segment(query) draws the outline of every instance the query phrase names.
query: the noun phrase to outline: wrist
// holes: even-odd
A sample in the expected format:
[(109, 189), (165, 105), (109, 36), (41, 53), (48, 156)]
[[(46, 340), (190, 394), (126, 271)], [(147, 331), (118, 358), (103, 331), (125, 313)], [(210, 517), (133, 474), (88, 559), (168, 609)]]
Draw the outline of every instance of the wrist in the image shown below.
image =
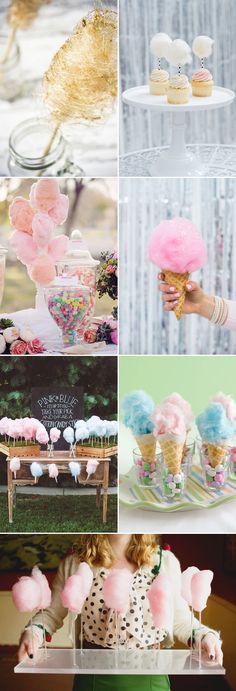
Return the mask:
[(215, 297), (202, 292), (202, 296), (200, 301), (196, 306), (196, 312), (198, 315), (203, 317), (209, 320), (211, 319), (214, 309), (215, 303)]

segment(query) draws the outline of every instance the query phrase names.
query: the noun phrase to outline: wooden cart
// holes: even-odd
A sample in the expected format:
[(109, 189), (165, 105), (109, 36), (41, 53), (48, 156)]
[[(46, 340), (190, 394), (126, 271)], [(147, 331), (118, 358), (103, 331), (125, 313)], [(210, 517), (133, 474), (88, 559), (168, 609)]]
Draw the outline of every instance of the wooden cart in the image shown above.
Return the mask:
[[(48, 473), (48, 466), (53, 463), (57, 465), (59, 474), (70, 474), (69, 462), (75, 460), (69, 456), (68, 451), (54, 451), (53, 457), (49, 457), (47, 452), (41, 451), (40, 455), (28, 457), (28, 456), (17, 454), (21, 464), (20, 470), (16, 474), (16, 478), (10, 468), (10, 464), (11, 458), (8, 454), (8, 449), (1, 444), (0, 449), (6, 455), (7, 469), (8, 497), (8, 508), (9, 522), (13, 523), (13, 515), (16, 504), (16, 488), (29, 485), (34, 486), (38, 483), (38, 479), (35, 480), (31, 474), (30, 465), (35, 461), (41, 464), (44, 474)], [(96, 503), (98, 508), (100, 508), (101, 500), (101, 488), (103, 488), (103, 522), (106, 523), (107, 519), (108, 497), (109, 469), (109, 464), (112, 457), (101, 458), (97, 458), (99, 465), (87, 483), (87, 478), (86, 467), (89, 457), (85, 457), (80, 457), (79, 461), (81, 465), (81, 472), (77, 480), (79, 485), (89, 485), (97, 488), (96, 497)]]

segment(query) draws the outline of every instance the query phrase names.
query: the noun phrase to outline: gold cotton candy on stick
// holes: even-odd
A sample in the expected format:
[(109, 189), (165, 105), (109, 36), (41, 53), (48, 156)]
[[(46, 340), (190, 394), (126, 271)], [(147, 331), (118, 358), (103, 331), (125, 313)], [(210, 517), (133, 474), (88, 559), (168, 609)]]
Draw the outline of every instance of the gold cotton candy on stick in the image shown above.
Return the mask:
[(42, 6), (50, 4), (53, 0), (11, 0), (10, 7), (8, 13), (7, 20), (11, 30), (4, 54), (2, 60), (3, 63), (5, 63), (9, 56), (12, 46), (14, 42), (16, 33), (18, 29), (24, 30), (28, 29), (34, 20), (37, 16), (39, 11)]
[(71, 121), (81, 123), (93, 124), (99, 123), (111, 114), (117, 94), (117, 16), (115, 12), (104, 7), (93, 11), (81, 21), (72, 34), (62, 46), (53, 58), (50, 66), (43, 78), (43, 99), (49, 109), (57, 128), (62, 124)]

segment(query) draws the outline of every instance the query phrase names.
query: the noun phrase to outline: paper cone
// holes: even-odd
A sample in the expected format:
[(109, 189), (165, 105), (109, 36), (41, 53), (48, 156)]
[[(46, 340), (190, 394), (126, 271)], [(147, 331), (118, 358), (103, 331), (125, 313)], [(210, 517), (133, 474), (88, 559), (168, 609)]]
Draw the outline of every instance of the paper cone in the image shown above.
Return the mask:
[(150, 464), (155, 462), (156, 448), (156, 440), (151, 432), (150, 434), (137, 435), (135, 438), (144, 462)]
[(216, 445), (212, 444), (208, 443), (210, 444), (206, 444), (206, 448), (207, 448), (210, 465), (214, 468), (218, 465), (221, 464), (223, 465), (225, 461), (227, 453), (227, 446), (221, 445)]
[(161, 440), (159, 437), (159, 442), (164, 459), (165, 464), (168, 469), (169, 473), (175, 475), (181, 473), (181, 466), (183, 455), (184, 443), (179, 442), (172, 440)]
[(186, 292), (186, 285), (189, 279), (189, 273), (187, 272), (183, 274), (174, 272), (167, 270), (162, 270), (165, 282), (171, 285), (173, 285), (180, 294), (178, 301), (174, 309), (175, 314), (177, 319), (180, 320), (182, 315)]

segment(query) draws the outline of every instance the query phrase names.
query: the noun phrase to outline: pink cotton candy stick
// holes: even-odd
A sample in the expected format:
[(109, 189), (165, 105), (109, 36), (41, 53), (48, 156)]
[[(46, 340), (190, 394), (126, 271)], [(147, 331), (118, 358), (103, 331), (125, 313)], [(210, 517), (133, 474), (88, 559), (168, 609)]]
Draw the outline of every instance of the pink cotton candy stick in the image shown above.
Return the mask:
[(39, 606), (42, 612), (43, 635), (44, 637), (44, 648), (47, 657), (46, 639), (46, 635), (44, 623), (44, 619), (43, 610), (48, 608), (50, 606), (52, 597), (50, 588), (46, 577), (36, 565), (32, 571), (32, 577), (39, 586), (41, 593), (40, 604)]
[(86, 598), (87, 598), (91, 589), (93, 581), (93, 572), (89, 566), (86, 562), (81, 562), (78, 568), (77, 573), (82, 579), (83, 591)]
[(206, 608), (207, 604), (207, 600), (211, 593), (211, 583), (214, 575), (211, 570), (203, 570), (199, 571), (192, 576), (191, 582), (192, 604), (194, 610), (200, 613)]
[(25, 576), (21, 577), (17, 583), (13, 585), (12, 590), (12, 597), (14, 604), (18, 611), (23, 613), (27, 612), (31, 612), (31, 628), (32, 648), (34, 653), (34, 640), (33, 636), (32, 615), (32, 610), (40, 608), (41, 594), (41, 589), (39, 585), (32, 576)]
[(92, 459), (88, 461), (86, 466), (87, 478), (88, 481), (89, 477), (95, 473), (97, 468), (99, 465), (99, 461), (94, 460), (96, 459)]
[(124, 568), (125, 569), (112, 569), (103, 584), (103, 596), (106, 607), (115, 611), (116, 621), (116, 642), (118, 648), (119, 646), (118, 616), (119, 614), (124, 616), (127, 612), (129, 607), (130, 594), (133, 581), (133, 574), (128, 569)]
[(161, 269), (183, 274), (186, 272), (190, 273), (202, 267), (207, 262), (207, 256), (203, 240), (196, 226), (188, 219), (181, 217), (162, 221), (155, 229), (152, 234), (148, 244), (148, 252), (149, 260)]
[(58, 474), (59, 474), (58, 468), (56, 464), (54, 463), (50, 463), (49, 468), (49, 476), (51, 479), (55, 479), (56, 483), (57, 483)]
[(82, 576), (77, 573), (68, 578), (63, 589), (61, 593), (61, 599), (63, 606), (69, 610), (77, 615), (81, 613), (84, 602), (86, 598), (84, 591), (84, 582)]
[(194, 575), (200, 571), (196, 566), (191, 566), (181, 573), (181, 594), (183, 598), (188, 604), (191, 610), (191, 651), (193, 648), (193, 615), (192, 594), (191, 583)]
[(159, 630), (167, 628), (169, 619), (173, 614), (173, 606), (172, 585), (170, 579), (164, 574), (160, 573), (154, 580), (147, 594), (148, 602), (149, 600), (150, 609), (155, 627)]
[(61, 435), (61, 431), (57, 428), (51, 428), (50, 432), (49, 433), (50, 439), (52, 443), (56, 443), (59, 439)]

